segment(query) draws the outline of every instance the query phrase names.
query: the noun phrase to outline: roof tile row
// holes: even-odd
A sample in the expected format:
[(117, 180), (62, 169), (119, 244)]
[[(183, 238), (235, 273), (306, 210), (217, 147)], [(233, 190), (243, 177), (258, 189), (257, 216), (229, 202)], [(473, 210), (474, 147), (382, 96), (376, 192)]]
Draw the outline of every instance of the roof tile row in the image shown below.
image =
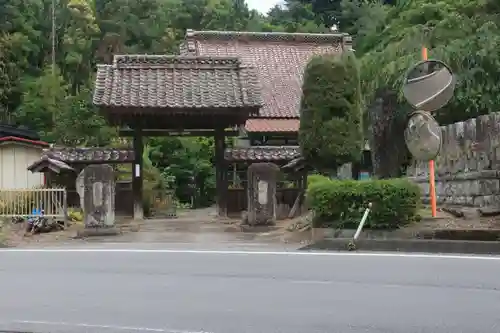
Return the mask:
[(98, 106), (177, 109), (222, 108), (258, 108), (262, 105), (260, 85), (255, 70), (250, 67), (243, 68), (237, 58), (192, 57), (137, 55), (117, 55), (112, 65), (99, 65), (97, 75), (93, 103)]
[[(53, 148), (44, 150), (41, 160), (49, 160), (61, 161), (68, 164), (73, 164), (77, 163), (82, 164), (109, 163), (130, 163), (134, 162), (134, 150), (126, 148), (121, 149), (109, 148)], [(257, 147), (239, 148), (227, 148), (225, 151), (225, 159), (232, 162), (241, 161), (288, 161), (300, 156), (299, 146), (255, 146)]]
[(257, 162), (272, 162), (289, 161), (300, 156), (300, 150), (298, 146), (253, 146), (255, 147), (243, 148), (238, 148), (226, 149), (225, 155), (225, 159), (232, 162), (244, 161)]

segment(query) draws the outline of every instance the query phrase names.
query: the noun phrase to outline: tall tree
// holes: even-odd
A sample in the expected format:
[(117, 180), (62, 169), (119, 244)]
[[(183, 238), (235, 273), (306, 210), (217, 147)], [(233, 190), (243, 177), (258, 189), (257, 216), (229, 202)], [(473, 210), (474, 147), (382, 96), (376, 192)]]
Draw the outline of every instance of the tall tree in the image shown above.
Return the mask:
[(64, 57), (60, 67), (66, 82), (70, 83), (71, 92), (76, 94), (81, 86), (85, 86), (91, 78), (95, 63), (94, 54), (100, 31), (96, 18), (94, 5), (94, 1), (86, 0), (69, 0), (67, 3), (61, 2), (59, 6), (63, 6), (61, 15), (64, 19), (65, 25), (59, 35), (61, 39), (59, 53)]
[(314, 57), (307, 66), (304, 77), (299, 136), (299, 141), (303, 155), (309, 163), (320, 170), (335, 170), (343, 164), (359, 160), (363, 145), (362, 126), (361, 93), (358, 62), (352, 52), (346, 52), (339, 56), (324, 55)]

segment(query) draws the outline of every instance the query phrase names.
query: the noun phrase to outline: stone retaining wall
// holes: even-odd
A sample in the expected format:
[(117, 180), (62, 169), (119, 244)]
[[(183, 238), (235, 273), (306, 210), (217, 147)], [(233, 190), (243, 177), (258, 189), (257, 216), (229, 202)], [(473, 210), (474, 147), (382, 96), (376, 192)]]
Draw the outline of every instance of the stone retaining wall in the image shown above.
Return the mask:
[[(495, 113), (442, 127), (443, 144), (441, 152), (435, 162), (436, 178), (436, 191), (438, 203), (442, 204), (463, 205), (480, 207), (500, 205), (500, 113)], [(425, 202), (429, 200), (429, 162), (414, 162), (407, 170), (407, 176), (421, 186)]]

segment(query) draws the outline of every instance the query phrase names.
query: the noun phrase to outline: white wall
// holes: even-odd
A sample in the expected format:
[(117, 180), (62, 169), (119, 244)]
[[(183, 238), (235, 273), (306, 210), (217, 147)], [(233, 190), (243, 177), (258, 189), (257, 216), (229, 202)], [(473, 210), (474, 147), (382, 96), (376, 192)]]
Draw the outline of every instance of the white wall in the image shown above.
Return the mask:
[(5, 144), (0, 145), (0, 189), (17, 189), (37, 187), (43, 185), (44, 177), (42, 173), (33, 173), (27, 170), (27, 167), (41, 158), (43, 148), (14, 142), (10, 142)]

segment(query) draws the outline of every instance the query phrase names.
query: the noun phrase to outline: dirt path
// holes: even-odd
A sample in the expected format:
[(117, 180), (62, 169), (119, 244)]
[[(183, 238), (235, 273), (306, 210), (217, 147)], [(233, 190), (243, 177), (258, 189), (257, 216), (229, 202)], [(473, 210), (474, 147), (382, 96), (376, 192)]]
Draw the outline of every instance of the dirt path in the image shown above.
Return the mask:
[[(239, 226), (239, 220), (232, 220), (228, 219), (222, 220), (217, 219), (215, 209), (210, 208), (178, 212), (178, 218), (172, 219), (158, 219), (144, 220), (140, 224), (129, 219), (117, 221), (117, 227), (121, 230), (121, 234), (116, 236), (100, 236), (83, 239), (75, 239), (78, 230), (84, 228), (83, 223), (72, 223), (67, 230), (37, 235), (25, 234), (25, 224), (8, 224), (2, 229), (6, 245), (17, 247), (32, 246), (48, 246), (58, 244), (93, 243), (105, 243), (109, 242), (120, 243), (194, 243), (201, 244), (224, 243), (279, 243), (284, 241), (279, 236), (269, 232), (267, 228), (256, 230), (246, 231)], [(272, 229), (284, 229), (286, 226), (278, 226)]]

